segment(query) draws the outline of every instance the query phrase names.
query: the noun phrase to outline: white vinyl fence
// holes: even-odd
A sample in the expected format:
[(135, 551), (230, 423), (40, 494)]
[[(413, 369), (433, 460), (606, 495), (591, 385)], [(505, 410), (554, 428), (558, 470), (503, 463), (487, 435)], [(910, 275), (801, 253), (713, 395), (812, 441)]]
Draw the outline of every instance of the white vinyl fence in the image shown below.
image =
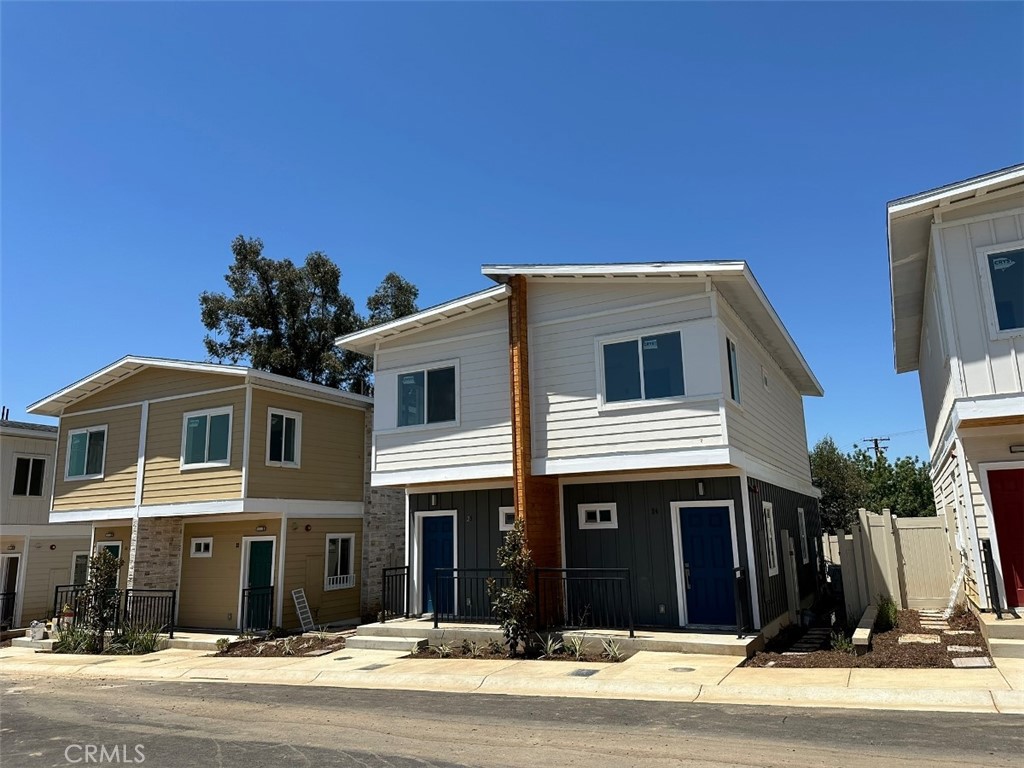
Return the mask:
[(847, 531), (839, 531), (839, 535), (827, 535), (822, 538), (823, 550), (826, 560), (840, 566), (848, 621), (857, 621), (869, 604), (876, 602), (879, 594), (892, 597), (900, 608), (932, 609), (945, 608), (954, 576), (948, 541), (942, 517), (896, 518), (886, 509), (879, 515), (860, 508), (857, 514), (858, 521)]

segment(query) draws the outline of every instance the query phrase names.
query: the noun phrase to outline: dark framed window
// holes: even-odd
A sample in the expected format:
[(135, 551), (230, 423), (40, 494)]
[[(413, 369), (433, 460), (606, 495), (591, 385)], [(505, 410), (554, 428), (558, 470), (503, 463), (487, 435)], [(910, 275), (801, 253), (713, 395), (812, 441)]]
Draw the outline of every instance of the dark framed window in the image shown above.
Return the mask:
[(457, 379), (455, 366), (445, 366), (435, 368), (399, 373), (397, 385), (398, 398), (397, 427), (453, 422), (457, 420)]
[(14, 482), (12, 492), (13, 496), (42, 496), (43, 479), (45, 471), (45, 458), (39, 457), (28, 457), (18, 456), (15, 460)]
[(637, 400), (649, 400), (680, 396), (685, 395), (681, 335), (677, 330), (672, 332), (639, 336), (631, 339), (603, 343), (601, 350), (604, 375), (604, 400), (609, 403)]

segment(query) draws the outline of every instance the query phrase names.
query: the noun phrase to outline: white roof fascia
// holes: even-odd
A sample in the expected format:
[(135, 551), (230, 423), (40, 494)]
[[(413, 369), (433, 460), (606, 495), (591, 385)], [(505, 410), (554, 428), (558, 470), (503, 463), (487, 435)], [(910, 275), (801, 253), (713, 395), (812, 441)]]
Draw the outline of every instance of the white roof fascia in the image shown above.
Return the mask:
[(958, 182), (936, 189), (891, 201), (887, 206), (889, 218), (896, 218), (912, 214), (941, 204), (944, 200), (967, 195), (982, 193), (993, 187), (1002, 186), (1020, 180), (1024, 181), (1024, 163), (988, 174)]
[(358, 352), (357, 347), (366, 346), (375, 341), (394, 336), (407, 331), (424, 327), (431, 324), (462, 315), (474, 309), (473, 305), (483, 302), (491, 304), (505, 298), (510, 289), (504, 285), (498, 285), (421, 311), (395, 320), (338, 337), (334, 342), (336, 346)]
[(551, 264), (501, 265), (493, 264), (483, 265), (481, 270), (483, 275), (496, 279), (502, 277), (518, 275), (531, 276), (564, 276), (627, 277), (651, 275), (678, 276), (690, 275), (697, 276), (720, 274), (740, 274), (746, 266), (744, 261), (713, 261), (711, 262), (668, 262), (589, 264)]
[(52, 431), (46, 431), (20, 428), (16, 427), (8, 427), (0, 426), (0, 435), (53, 441), (57, 439), (57, 428), (54, 426)]
[(255, 381), (264, 381), (270, 384), (281, 385), (311, 391), (335, 399), (348, 400), (361, 405), (372, 405), (373, 401), (372, 397), (342, 390), (257, 369), (246, 369), (249, 378)]

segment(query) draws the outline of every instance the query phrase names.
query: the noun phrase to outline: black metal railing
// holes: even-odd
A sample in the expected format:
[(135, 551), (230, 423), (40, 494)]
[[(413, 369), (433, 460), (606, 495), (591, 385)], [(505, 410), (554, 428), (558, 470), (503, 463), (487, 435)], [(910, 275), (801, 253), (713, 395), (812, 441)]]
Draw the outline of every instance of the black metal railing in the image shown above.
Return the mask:
[(110, 632), (120, 630), (123, 612), (124, 592), (113, 588), (108, 590), (98, 606), (94, 603), (96, 599), (87, 585), (77, 584), (75, 585), (60, 585), (55, 588), (53, 610), (53, 615), (60, 618), (63, 624), (74, 626), (84, 619), (87, 613), (95, 609), (105, 613), (105, 622)]
[(14, 620), (16, 597), (16, 593), (12, 591), (0, 593), (0, 629), (9, 629), (13, 628)]
[(242, 603), (241, 632), (248, 633), (264, 631), (272, 628), (274, 586), (246, 587), (242, 592)]
[(498, 621), (493, 612), (490, 594), (490, 584), (494, 583), (499, 588), (507, 584), (508, 578), (502, 569), (474, 568), (443, 568), (434, 570), (433, 589), (428, 598), (430, 605), (424, 605), (433, 612), (435, 629), (441, 621), (449, 622), (458, 621), (463, 622), (492, 624)]
[(176, 590), (126, 589), (122, 624), (167, 633), (169, 638), (174, 637), (174, 620), (176, 604)]
[(381, 612), (379, 617), (381, 622), (400, 617), (409, 618), (409, 566), (398, 566), (384, 568), (382, 574)]
[(999, 594), (998, 587), (996, 569), (990, 539), (979, 539), (983, 557), (985, 570), (986, 584), (990, 606), (996, 614), (998, 619), (1002, 620), (1003, 616), (1003, 610)]
[(742, 567), (735, 567), (734, 572), (734, 599), (737, 637), (742, 638), (750, 628), (752, 623), (748, 612), (748, 602), (749, 588), (746, 569)]
[(536, 568), (534, 575), (537, 623), (542, 628), (601, 629), (628, 629), (630, 637), (634, 637), (633, 595), (630, 570), (626, 568)]

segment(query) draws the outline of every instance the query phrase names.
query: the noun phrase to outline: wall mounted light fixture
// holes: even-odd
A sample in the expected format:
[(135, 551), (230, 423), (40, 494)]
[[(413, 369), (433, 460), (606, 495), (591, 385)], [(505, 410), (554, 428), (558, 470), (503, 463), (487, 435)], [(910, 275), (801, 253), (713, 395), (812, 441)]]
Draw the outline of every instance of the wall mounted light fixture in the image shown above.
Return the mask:
[(256, 526), (256, 532), (265, 532), (267, 529), (266, 525), (260, 525)]
[(1024, 453), (1024, 444), (1014, 444), (1009, 446), (1010, 453)]

